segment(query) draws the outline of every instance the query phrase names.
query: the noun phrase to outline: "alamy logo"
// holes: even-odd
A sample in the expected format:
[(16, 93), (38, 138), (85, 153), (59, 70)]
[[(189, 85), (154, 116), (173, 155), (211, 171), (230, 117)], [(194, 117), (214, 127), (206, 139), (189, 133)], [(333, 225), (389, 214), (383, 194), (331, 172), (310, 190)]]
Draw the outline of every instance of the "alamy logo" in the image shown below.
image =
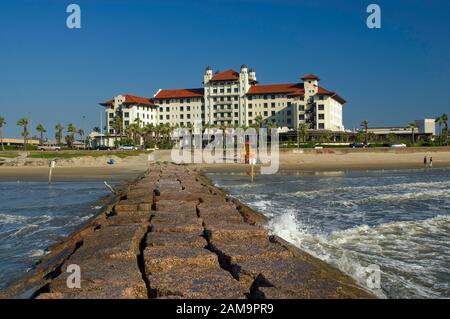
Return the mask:
[(366, 23), (368, 28), (371, 29), (380, 29), (381, 27), (381, 8), (379, 5), (375, 4), (370, 4), (367, 8), (367, 13), (371, 13), (370, 14), (367, 19)]
[(70, 264), (67, 268), (66, 272), (71, 274), (67, 277), (66, 284), (69, 289), (73, 289), (75, 288), (80, 289), (81, 287), (81, 269), (79, 265), (74, 264)]
[[(176, 143), (172, 150), (171, 155), (172, 161), (178, 164), (185, 163), (185, 164), (192, 163), (199, 164), (204, 163), (208, 164), (217, 163), (234, 163), (261, 164), (261, 174), (273, 174), (277, 173), (279, 166), (279, 135), (277, 129), (270, 129), (270, 142), (269, 144), (267, 128), (249, 128), (245, 130), (242, 128), (229, 128), (225, 129), (211, 128), (207, 128), (203, 131), (201, 125), (190, 129), (178, 128), (172, 134), (172, 138)], [(267, 148), (270, 143), (270, 151)]]
[(81, 9), (79, 5), (77, 4), (71, 4), (67, 6), (66, 11), (66, 12), (71, 14), (66, 18), (66, 24), (67, 28), (72, 29), (81, 29)]

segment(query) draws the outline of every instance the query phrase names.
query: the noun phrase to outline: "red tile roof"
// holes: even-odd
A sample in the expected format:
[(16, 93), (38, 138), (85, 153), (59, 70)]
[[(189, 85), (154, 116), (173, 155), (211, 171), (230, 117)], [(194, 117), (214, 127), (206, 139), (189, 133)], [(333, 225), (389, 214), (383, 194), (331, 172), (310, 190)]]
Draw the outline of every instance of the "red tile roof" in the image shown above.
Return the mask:
[[(248, 91), (247, 95), (252, 95), (271, 94), (284, 93), (290, 96), (297, 96), (305, 94), (304, 85), (303, 83), (289, 83), (285, 84), (280, 84), (258, 85), (252, 86)], [(318, 95), (326, 95), (330, 96), (342, 104), (344, 104), (347, 102), (345, 100), (334, 92), (328, 90), (322, 87), (318, 87)]]
[(239, 80), (239, 73), (231, 69), (223, 72), (220, 72), (216, 74), (212, 77), (210, 81), (228, 81)]
[(303, 80), (315, 80), (320, 81), (320, 78), (317, 76), (313, 74), (308, 74), (301, 78)]
[[(128, 95), (124, 95), (124, 100), (123, 104), (142, 105), (147, 106), (156, 107), (152, 99), (126, 94)], [(108, 100), (108, 101), (100, 103), (100, 105), (105, 106), (113, 106), (114, 100)]]
[(199, 97), (203, 97), (204, 95), (204, 89), (202, 88), (196, 88), (192, 89), (186, 89), (164, 90), (160, 90), (154, 98), (157, 99), (181, 98)]
[(248, 95), (264, 94), (277, 93), (292, 93), (300, 89), (303, 89), (303, 83), (288, 83), (286, 84), (277, 84), (259, 85), (251, 86), (247, 94)]

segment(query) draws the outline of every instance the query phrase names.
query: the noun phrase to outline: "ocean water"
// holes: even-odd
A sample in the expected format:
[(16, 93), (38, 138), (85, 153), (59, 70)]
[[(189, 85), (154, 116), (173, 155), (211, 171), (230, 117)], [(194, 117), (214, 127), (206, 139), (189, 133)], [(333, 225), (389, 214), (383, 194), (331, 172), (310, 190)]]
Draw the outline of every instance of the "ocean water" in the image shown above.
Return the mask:
[(373, 291), (381, 297), (394, 298), (450, 298), (450, 169), (431, 169), (424, 170), (355, 171), (306, 174), (295, 173), (258, 176), (253, 184), (249, 182), (249, 177), (242, 175), (209, 175), (215, 184), (253, 208), (270, 217), (269, 230), (313, 255), (337, 267), (367, 287), (365, 274), (366, 266), (377, 265), (381, 271), (381, 288)]
[(50, 186), (46, 183), (38, 182), (0, 182), (0, 289), (18, 278), (33, 267), (33, 265), (47, 253), (46, 248), (51, 245), (63, 239), (79, 226), (98, 213), (101, 207), (96, 206), (101, 197), (109, 194), (102, 182), (57, 182)]

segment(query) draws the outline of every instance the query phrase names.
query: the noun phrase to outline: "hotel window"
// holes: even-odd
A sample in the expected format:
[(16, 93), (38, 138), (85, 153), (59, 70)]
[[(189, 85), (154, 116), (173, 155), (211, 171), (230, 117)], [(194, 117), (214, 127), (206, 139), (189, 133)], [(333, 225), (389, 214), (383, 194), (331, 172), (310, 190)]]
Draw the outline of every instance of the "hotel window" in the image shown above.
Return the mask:
[(217, 105), (214, 105), (213, 108), (215, 110), (217, 110)]
[(231, 101), (231, 97), (229, 97), (231, 96), (227, 97), (227, 101)]
[(184, 126), (184, 122), (180, 122), (180, 126)]
[(220, 89), (220, 93), (224, 93), (224, 89)]
[(234, 101), (238, 101), (238, 96), (234, 96)]
[(305, 120), (305, 116), (306, 115), (302, 114), (299, 116), (299, 120)]
[(110, 134), (114, 134), (114, 129), (110, 129), (109, 132)]
[(325, 115), (323, 114), (318, 114), (318, 119), (320, 120), (324, 120), (325, 119)]
[(170, 120), (170, 115), (166, 115), (166, 120)]
[(271, 103), (272, 108), (273, 107), (276, 107), (276, 103)]
[(318, 109), (319, 111), (323, 111), (324, 109), (324, 105), (318, 105)]
[(184, 101), (185, 100), (181, 99), (180, 98), (179, 103), (184, 103)]
[(319, 127), (318, 125), (319, 129), (324, 129), (324, 123), (319, 123)]
[(236, 125), (240, 124), (239, 123), (238, 120), (235, 120), (234, 123)]
[(201, 111), (204, 111), (205, 110), (205, 106), (203, 105), (201, 105)]
[(248, 100), (252, 100), (252, 96), (250, 96), (252, 95), (248, 96)]
[(213, 101), (216, 102), (217, 100), (216, 96), (215, 98), (214, 96)]
[(114, 113), (109, 113), (109, 118), (114, 118)]
[(252, 112), (248, 112), (248, 116), (252, 117), (250, 116), (252, 116)]
[(189, 114), (187, 114), (187, 119), (191, 119), (191, 115)]
[(304, 111), (305, 110), (305, 106), (303, 105), (299, 105), (299, 111)]
[(268, 108), (268, 103), (264, 103), (264, 108)]
[(231, 91), (231, 88), (227, 88), (227, 93), (231, 93), (232, 89)]
[(191, 100), (189, 99), (187, 99), (187, 103), (190, 103)]
[(286, 112), (289, 117), (291, 115), (291, 111), (290, 110), (286, 110), (288, 111)]
[(237, 113), (236, 111), (234, 114), (235, 117), (238, 117), (239, 115), (238, 111)]
[(304, 96), (302, 96), (304, 95), (300, 96), (300, 100), (303, 101), (304, 101)]
[(180, 111), (184, 111), (184, 107), (182, 106), (180, 106)]
[(268, 112), (266, 111), (264, 111), (264, 116), (268, 116)]
[(264, 97), (264, 100), (266, 100), (268, 99), (267, 95), (264, 95), (263, 99)]
[(272, 94), (271, 99), (275, 99), (276, 98), (274, 94), (273, 96)]
[(215, 89), (214, 88), (213, 93), (217, 93), (217, 89)]
[(288, 102), (287, 105), (287, 107), (291, 107), (291, 102)]
[(182, 114), (180, 114), (180, 119), (184, 119), (184, 115)]
[(191, 110), (190, 106), (187, 106), (187, 111), (190, 111)]
[(168, 100), (170, 99), (166, 100), (166, 104), (170, 104), (170, 100)]
[(203, 114), (201, 114), (201, 118), (204, 119), (205, 117), (205, 115)]
[(220, 97), (220, 101), (224, 101), (224, 97)]
[(166, 112), (169, 112), (170, 110), (170, 108), (168, 107), (166, 107)]
[(109, 126), (112, 126), (114, 122), (112, 121), (110, 121), (109, 124)]
[(274, 116), (275, 116), (276, 112), (275, 111), (271, 111), (271, 115)]
[(234, 92), (237, 93), (238, 92), (238, 88), (234, 88)]
[(324, 100), (324, 96), (323, 95), (319, 95), (319, 100)]
[(249, 120), (249, 124), (252, 124), (254, 122), (251, 120)]
[(125, 121), (124, 124), (125, 126), (129, 126), (129, 121)]
[(160, 120), (163, 120), (163, 115), (160, 115)]
[(159, 109), (160, 112), (163, 112), (163, 108), (161, 106)]
[(234, 109), (238, 109), (238, 104), (234, 104)]
[(291, 122), (291, 119), (289, 119), (291, 118), (287, 119), (287, 124), (289, 124), (290, 126)]

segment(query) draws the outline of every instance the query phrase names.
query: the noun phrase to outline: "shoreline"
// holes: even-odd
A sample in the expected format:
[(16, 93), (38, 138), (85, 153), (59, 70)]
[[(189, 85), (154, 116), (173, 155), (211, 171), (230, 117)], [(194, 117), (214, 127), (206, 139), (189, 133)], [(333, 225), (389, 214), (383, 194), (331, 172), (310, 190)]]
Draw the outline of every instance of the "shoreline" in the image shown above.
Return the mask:
[[(138, 194), (142, 194), (142, 186), (147, 185), (153, 185), (150, 187), (156, 187), (156, 194), (160, 194), (157, 198), (156, 204), (166, 202), (168, 203), (178, 198), (184, 200), (186, 205), (190, 204), (193, 197), (187, 194), (183, 195), (172, 194), (172, 191), (162, 194), (161, 183), (162, 179), (160, 178), (158, 183), (155, 182), (155, 170), (158, 171), (158, 167), (167, 167), (169, 172), (165, 172), (165, 169), (161, 169), (158, 176), (166, 176), (171, 177), (170, 172), (174, 172), (180, 176), (179, 180), (185, 181), (187, 187), (193, 191), (199, 191), (204, 188), (209, 190), (210, 194), (203, 198), (201, 202), (208, 201), (208, 197), (217, 198), (211, 204), (219, 199), (224, 210), (229, 205), (234, 205), (245, 222), (235, 224), (238, 230), (243, 227), (245, 230), (242, 234), (244, 241), (240, 244), (252, 252), (255, 248), (250, 245), (246, 241), (252, 242), (256, 240), (255, 245), (258, 241), (262, 247), (266, 247), (262, 241), (265, 235), (261, 238), (259, 234), (265, 233), (259, 225), (263, 225), (268, 220), (265, 216), (244, 205), (236, 199), (230, 198), (228, 194), (220, 189), (214, 186), (212, 182), (203, 172), (187, 170), (185, 166), (177, 166), (173, 165), (163, 166), (155, 164), (149, 172), (126, 183), (120, 188), (120, 192), (116, 195), (111, 197), (108, 203), (100, 213), (89, 221), (82, 225), (65, 240), (48, 248), (50, 253), (46, 256), (37, 264), (36, 268), (16, 283), (12, 284), (2, 291), (0, 291), (0, 298), (32, 298), (37, 297), (40, 299), (54, 298), (58, 299), (67, 298), (99, 298), (95, 292), (88, 292), (92, 289), (96, 290), (100, 289), (100, 293), (105, 297), (110, 298), (137, 298), (156, 297), (154, 296), (164, 297), (164, 288), (158, 288), (150, 289), (149, 284), (145, 278), (153, 278), (153, 272), (148, 273), (148, 268), (153, 269), (145, 259), (147, 250), (153, 251), (151, 247), (142, 247), (142, 245), (149, 242), (148, 236), (151, 234), (151, 228), (156, 226), (159, 227), (157, 222), (153, 222), (155, 214), (157, 220), (159, 213), (152, 210), (150, 214), (140, 211), (138, 216), (133, 216), (129, 210), (130, 204), (123, 204), (131, 201), (123, 199), (132, 196), (134, 197), (133, 203), (141, 202), (135, 206), (149, 208), (149, 202), (143, 198), (135, 198), (134, 193)], [(315, 284), (309, 284), (311, 291), (299, 291), (295, 292), (281, 286), (273, 289), (264, 288), (264, 284), (253, 293), (249, 286), (254, 287), (259, 276), (254, 277), (248, 274), (244, 276), (244, 273), (237, 273), (233, 275), (236, 281), (230, 279), (228, 272), (233, 272), (229, 266), (224, 266), (221, 254), (225, 253), (220, 251), (220, 245), (214, 249), (206, 247), (205, 253), (217, 253), (221, 266), (214, 271), (217, 275), (228, 283), (231, 287), (224, 287), (225, 291), (218, 291), (214, 292), (217, 297), (227, 293), (231, 294), (235, 299), (238, 294), (235, 290), (239, 287), (238, 291), (244, 291), (250, 288), (249, 296), (260, 296), (278, 299), (288, 298), (293, 293), (306, 298), (310, 296), (329, 298), (374, 298), (373, 294), (362, 288), (351, 278), (333, 267), (318, 259), (311, 256), (300, 249), (276, 236), (272, 236), (271, 244), (268, 245), (280, 248), (270, 248), (281, 252), (280, 257), (295, 269), (309, 269), (312, 267), (318, 270), (311, 272), (318, 277), (313, 280), (318, 282)], [(113, 287), (105, 287), (106, 283), (101, 284), (90, 288), (86, 291), (78, 293), (70, 292), (62, 288), (52, 288), (54, 284), (58, 283), (56, 287), (60, 287), (60, 277), (64, 277), (65, 273), (61, 272), (61, 268), (73, 259), (77, 260), (81, 263), (86, 262), (86, 252), (80, 253), (85, 249), (89, 250), (91, 240), (94, 240), (95, 245), (100, 245), (100, 247), (93, 247), (95, 254), (100, 253), (99, 257), (95, 257), (95, 264), (101, 264), (113, 261), (122, 263), (126, 261), (118, 257), (103, 258), (102, 247), (111, 253), (117, 254), (128, 260), (126, 256), (132, 255), (133, 264), (137, 266), (133, 274), (138, 271), (140, 277), (144, 278), (144, 282), (136, 282), (136, 286), (132, 288), (129, 287), (132, 283), (127, 280), (124, 287), (118, 286), (116, 282), (112, 282)], [(96, 236), (102, 236), (102, 228), (105, 229), (103, 233), (108, 239), (111, 235), (109, 229), (128, 229), (138, 221), (142, 225), (137, 232), (125, 236), (118, 247), (106, 247), (104, 242), (97, 242)], [(300, 276), (296, 271), (292, 274), (285, 273), (276, 265), (269, 266), (261, 264), (261, 271), (273, 274), (278, 273), (284, 276)], [(208, 223), (218, 223), (223, 226), (225, 221), (229, 218), (236, 220), (237, 216), (217, 216), (220, 220), (215, 221), (207, 219), (209, 213), (202, 213), (202, 208), (200, 208), (200, 220)], [(180, 290), (187, 289), (184, 296), (188, 299), (192, 292), (188, 286), (192, 283), (189, 278), (191, 275), (181, 270), (179, 275), (182, 282), (186, 281), (186, 287), (182, 286)], [(214, 227), (209, 228), (203, 224), (206, 238), (213, 248), (216, 243), (211, 241), (211, 234), (216, 237), (222, 234), (223, 230), (217, 232)], [(328, 291), (328, 288), (323, 291), (320, 282), (324, 280), (338, 286), (336, 286), (336, 290), (332, 289)], [(158, 281), (165, 281), (160, 278), (154, 283), (152, 280), (152, 286), (166, 285)], [(119, 282), (129, 275), (123, 273), (117, 274)], [(132, 240), (131, 244), (134, 248), (130, 247), (133, 252), (128, 251), (127, 240)], [(208, 286), (203, 292), (207, 297), (211, 292)], [(164, 267), (171, 259), (167, 260), (162, 260), (160, 266)], [(280, 281), (280, 285), (287, 285), (290, 287), (289, 281)], [(168, 186), (170, 190), (174, 183), (168, 181)], [(209, 260), (213, 255), (210, 257), (199, 258), (204, 261)], [(208, 273), (213, 270), (209, 270), (201, 275), (208, 277)], [(186, 231), (197, 224), (195, 223), (190, 226), (187, 225)], [(147, 216), (149, 221), (145, 222), (146, 218), (142, 219), (142, 215)], [(263, 270), (268, 267), (276, 267), (272, 270)], [(191, 257), (186, 257), (187, 263), (191, 262)], [(244, 290), (239, 285), (235, 285), (239, 282), (244, 286)], [(176, 227), (169, 224), (162, 227)], [(99, 269), (94, 271), (100, 271), (100, 276), (104, 276)], [(85, 257), (76, 258), (80, 254)], [(283, 253), (283, 249), (290, 254)], [(136, 236), (140, 237), (137, 239), (132, 239)], [(234, 233), (235, 229), (229, 229)], [(132, 281), (137, 280), (135, 276)], [(132, 238), (126, 239), (129, 235)], [(203, 191), (198, 193), (203, 195)], [(155, 199), (151, 201), (155, 204)], [(189, 233), (185, 234), (189, 238)], [(110, 240), (114, 243), (114, 238)], [(122, 251), (125, 247), (127, 251)], [(292, 266), (298, 263), (298, 266)], [(110, 273), (111, 269), (106, 272)], [(317, 283), (318, 287), (314, 288)], [(166, 225), (164, 221), (162, 225)], [(58, 289), (62, 289), (60, 293)], [(195, 294), (191, 296), (199, 296)], [(241, 279), (236, 279), (236, 276)], [(184, 227), (180, 225), (178, 227)]]

